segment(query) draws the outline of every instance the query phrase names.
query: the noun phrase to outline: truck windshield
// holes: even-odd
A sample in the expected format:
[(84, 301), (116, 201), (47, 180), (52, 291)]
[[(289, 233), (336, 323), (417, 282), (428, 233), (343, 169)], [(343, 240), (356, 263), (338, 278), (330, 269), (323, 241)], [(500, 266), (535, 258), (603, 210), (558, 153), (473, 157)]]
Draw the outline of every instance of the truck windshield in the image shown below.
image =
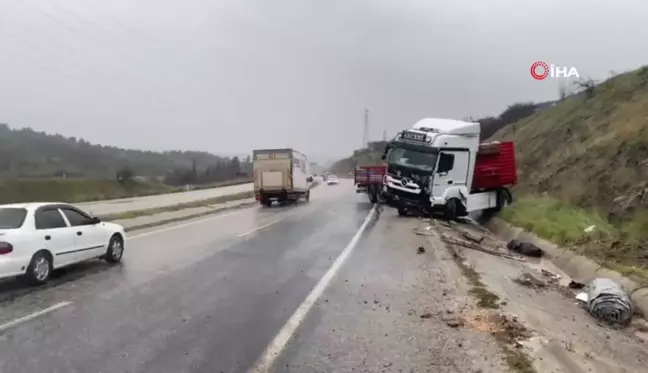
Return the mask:
[(437, 154), (401, 148), (392, 148), (388, 158), (388, 162), (402, 166), (414, 168), (425, 171), (433, 171), (436, 164), (436, 160)]

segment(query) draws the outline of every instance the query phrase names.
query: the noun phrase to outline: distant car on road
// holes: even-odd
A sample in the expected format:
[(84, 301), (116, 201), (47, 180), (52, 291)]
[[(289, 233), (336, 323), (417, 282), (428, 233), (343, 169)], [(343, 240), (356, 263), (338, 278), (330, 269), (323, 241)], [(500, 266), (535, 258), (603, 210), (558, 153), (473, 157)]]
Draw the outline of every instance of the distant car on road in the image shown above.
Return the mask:
[(327, 180), (327, 185), (335, 185), (339, 184), (339, 180), (337, 176), (335, 175), (329, 174)]
[(125, 232), (123, 227), (117, 224), (102, 221), (69, 204), (61, 203), (24, 203), (16, 204), (0, 205), (0, 278), (22, 276), (32, 284), (39, 285), (46, 283), (50, 278), (53, 270), (72, 264), (91, 259), (100, 258), (113, 265), (121, 261), (125, 246)]

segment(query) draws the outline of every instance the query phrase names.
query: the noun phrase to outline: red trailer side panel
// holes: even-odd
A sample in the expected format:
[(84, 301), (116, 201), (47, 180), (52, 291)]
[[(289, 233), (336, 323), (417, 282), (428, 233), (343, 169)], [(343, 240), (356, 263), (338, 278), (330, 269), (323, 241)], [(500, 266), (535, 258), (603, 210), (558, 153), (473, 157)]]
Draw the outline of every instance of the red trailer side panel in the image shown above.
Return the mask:
[(472, 190), (490, 189), (494, 189), (506, 186), (511, 186), (517, 184), (517, 174), (515, 156), (515, 148), (513, 142), (497, 142), (493, 143), (481, 144), (477, 153), (474, 173), (472, 185)]
[(354, 178), (354, 182), (356, 185), (360, 185), (377, 184), (382, 183), (384, 176), (386, 172), (386, 166), (379, 165), (377, 166), (358, 166), (355, 170)]

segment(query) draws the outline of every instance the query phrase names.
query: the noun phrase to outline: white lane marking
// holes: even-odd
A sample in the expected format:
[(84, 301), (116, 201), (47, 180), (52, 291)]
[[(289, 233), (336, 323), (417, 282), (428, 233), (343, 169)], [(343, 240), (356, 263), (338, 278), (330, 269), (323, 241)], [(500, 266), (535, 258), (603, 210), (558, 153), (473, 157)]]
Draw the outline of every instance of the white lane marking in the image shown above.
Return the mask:
[(363, 223), (345, 248), (332, 265), (288, 320), (262, 354), (249, 372), (252, 373), (268, 373), (273, 364), (290, 339), (294, 334), (297, 328), (304, 319), (309, 311), (325, 290), (351, 253), (357, 244), (362, 234), (366, 228), (375, 212), (376, 208), (375, 205), (370, 211)]
[(237, 237), (243, 237), (270, 226), (279, 222), (287, 218), (296, 214), (298, 213), (296, 212), (292, 212), (294, 213), (289, 213), (278, 219), (272, 221), (268, 223), (254, 228), (246, 232), (237, 235)]
[(174, 225), (167, 227), (159, 229), (146, 232), (132, 236), (127, 236), (128, 240), (139, 238), (155, 234), (163, 233), (169, 231), (197, 224), (202, 223), (220, 218), (237, 214), (251, 210), (256, 208), (254, 207), (250, 208), (245, 208), (235, 211), (227, 213), (215, 215), (215, 216), (192, 221), (186, 223)]
[(4, 324), (0, 325), (0, 332), (4, 331), (17, 325), (28, 321), (43, 315), (54, 311), (61, 308), (71, 305), (73, 303), (68, 301), (64, 301), (47, 308), (19, 318), (11, 321)]

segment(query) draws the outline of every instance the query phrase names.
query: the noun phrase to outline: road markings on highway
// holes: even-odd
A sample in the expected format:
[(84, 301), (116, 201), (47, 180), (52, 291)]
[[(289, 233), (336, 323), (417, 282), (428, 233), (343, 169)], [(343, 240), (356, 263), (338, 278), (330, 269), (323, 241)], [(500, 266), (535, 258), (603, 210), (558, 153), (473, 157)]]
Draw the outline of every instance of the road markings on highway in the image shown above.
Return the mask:
[(4, 324), (0, 325), (0, 333), (15, 326), (20, 324), (31, 320), (64, 307), (71, 305), (73, 303), (68, 301), (64, 301), (42, 310), (33, 313), (11, 321)]
[(248, 211), (257, 207), (253, 207), (251, 208), (245, 208), (241, 209), (231, 212), (217, 215), (210, 217), (192, 221), (185, 223), (171, 226), (154, 230), (131, 236), (127, 236), (128, 240), (135, 239), (161, 233), (197, 224), (202, 223), (221, 218), (237, 214)]
[(312, 307), (321, 296), (339, 270), (343, 265), (357, 244), (362, 234), (366, 229), (377, 208), (374, 206), (370, 211), (362, 224), (351, 240), (332, 265), (284, 325), (272, 341), (266, 348), (263, 353), (255, 363), (249, 373), (265, 373), (269, 372), (274, 363)]

